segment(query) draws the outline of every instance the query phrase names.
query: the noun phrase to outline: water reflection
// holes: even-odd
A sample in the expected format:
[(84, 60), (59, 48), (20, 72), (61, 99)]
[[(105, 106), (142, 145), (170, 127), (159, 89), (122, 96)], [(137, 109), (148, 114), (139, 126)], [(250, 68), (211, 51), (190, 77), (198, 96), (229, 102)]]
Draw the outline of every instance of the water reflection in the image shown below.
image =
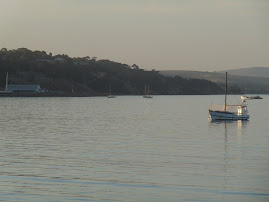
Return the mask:
[(229, 154), (228, 156), (229, 149), (228, 142), (227, 127), (227, 122), (225, 122), (224, 125), (224, 189), (228, 188), (227, 187), (228, 181), (228, 174), (229, 158)]
[[(209, 128), (212, 128), (216, 130), (220, 130), (222, 128), (224, 129), (224, 133), (226, 137), (228, 134), (226, 133), (230, 133), (230, 135), (234, 135), (236, 129), (236, 133), (239, 138), (242, 135), (242, 131), (246, 129), (249, 123), (249, 121), (247, 120), (239, 120), (235, 121), (231, 120), (209, 120)], [(237, 140), (241, 141), (239, 139)]]
[[(192, 106), (196, 104), (193, 96), (161, 96), (149, 102), (144, 102), (140, 97), (130, 96), (109, 101), (105, 98), (49, 98), (1, 99), (0, 112), (0, 196), (3, 201), (92, 201), (165, 201), (199, 201), (256, 201), (260, 199), (269, 199), (268, 180), (268, 125), (264, 116), (260, 123), (254, 119), (248, 122), (236, 121), (213, 121), (208, 123), (203, 109), (197, 113), (189, 113), (189, 108), (185, 104)], [(208, 98), (201, 96), (202, 103), (208, 103)], [(202, 105), (198, 105), (197, 109), (202, 109)]]
[[(223, 188), (224, 190), (229, 189), (231, 182), (239, 176), (240, 176), (241, 169), (240, 169), (242, 153), (242, 135), (244, 131), (248, 125), (249, 121), (245, 121), (239, 120), (235, 121), (225, 120), (209, 120), (209, 131), (213, 134), (218, 136), (217, 138), (221, 145), (222, 140), (223, 142)], [(222, 137), (218, 135), (223, 135), (223, 137)]]
[(247, 120), (236, 120), (238, 121), (230, 120), (215, 120), (209, 119), (209, 125), (212, 126), (216, 126), (223, 125), (225, 127), (230, 126), (234, 126), (236, 125), (238, 129), (242, 129), (240, 128), (245, 127), (248, 125), (249, 121)]

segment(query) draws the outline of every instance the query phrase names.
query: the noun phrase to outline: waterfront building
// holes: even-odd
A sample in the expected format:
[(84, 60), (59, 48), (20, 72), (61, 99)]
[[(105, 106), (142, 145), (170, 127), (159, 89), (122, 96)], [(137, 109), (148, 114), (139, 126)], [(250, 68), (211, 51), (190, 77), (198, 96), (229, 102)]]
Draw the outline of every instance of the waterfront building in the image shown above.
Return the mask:
[(43, 89), (41, 89), (40, 85), (9, 85), (11, 84), (7, 85), (7, 88), (6, 86), (7, 91), (10, 91), (14, 93), (45, 93), (45, 90)]

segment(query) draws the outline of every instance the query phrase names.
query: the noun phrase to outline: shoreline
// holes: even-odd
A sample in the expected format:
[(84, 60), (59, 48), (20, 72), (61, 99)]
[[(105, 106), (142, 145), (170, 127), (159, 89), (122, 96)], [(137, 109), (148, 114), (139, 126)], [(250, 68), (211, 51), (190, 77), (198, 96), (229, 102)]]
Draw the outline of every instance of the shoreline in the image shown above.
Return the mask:
[(16, 93), (8, 94), (2, 93), (4, 94), (0, 94), (0, 97), (87, 97), (100, 96), (104, 96), (106, 95), (98, 94), (92, 94), (80, 93), (82, 94), (74, 93), (46, 93), (42, 94), (36, 93), (26, 93), (28, 94)]
[[(109, 95), (100, 93), (95, 94), (81, 93), (53, 93), (35, 94), (30, 94), (15, 93), (11, 94), (5, 93), (0, 94), (0, 98), (3, 97), (106, 97)], [(194, 95), (192, 96), (198, 95), (202, 96), (203, 95), (225, 95), (223, 94), (152, 94), (152, 96), (169, 96), (188, 95)], [(144, 96), (141, 94), (121, 94), (120, 95), (116, 95), (116, 97), (121, 96)], [(233, 95), (243, 95), (241, 94), (230, 94)], [(267, 95), (265, 94), (259, 94), (262, 95)], [(255, 95), (257, 94), (252, 94)]]

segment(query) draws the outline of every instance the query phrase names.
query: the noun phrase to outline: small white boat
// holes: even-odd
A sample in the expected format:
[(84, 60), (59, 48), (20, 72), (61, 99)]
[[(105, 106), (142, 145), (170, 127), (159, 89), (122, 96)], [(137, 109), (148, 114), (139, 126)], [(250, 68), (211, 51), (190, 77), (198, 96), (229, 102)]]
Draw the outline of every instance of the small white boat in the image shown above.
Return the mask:
[(250, 96), (251, 99), (263, 99), (263, 98), (257, 95), (258, 96)]
[(241, 96), (241, 100), (249, 100), (260, 99), (264, 99), (258, 95), (252, 96), (246, 95), (246, 86), (245, 88), (245, 95), (243, 95)]
[(145, 96), (144, 94), (143, 98), (153, 98), (153, 96), (149, 95), (149, 84), (148, 87), (146, 84), (145, 86)]
[(210, 105), (208, 112), (211, 120), (248, 120), (249, 118), (246, 101), (249, 98), (246, 96), (241, 96), (241, 104), (237, 105), (228, 105), (227, 102), (227, 71), (226, 73), (226, 77), (225, 96), (225, 104), (223, 105)]
[(114, 95), (108, 95), (107, 98), (116, 98), (116, 96)]
[(257, 95), (258, 96), (241, 96), (241, 99), (244, 100), (248, 100), (259, 99), (263, 99), (263, 98)]
[(116, 98), (116, 95), (113, 95), (111, 92), (111, 85), (110, 83), (109, 96), (108, 94), (107, 98)]

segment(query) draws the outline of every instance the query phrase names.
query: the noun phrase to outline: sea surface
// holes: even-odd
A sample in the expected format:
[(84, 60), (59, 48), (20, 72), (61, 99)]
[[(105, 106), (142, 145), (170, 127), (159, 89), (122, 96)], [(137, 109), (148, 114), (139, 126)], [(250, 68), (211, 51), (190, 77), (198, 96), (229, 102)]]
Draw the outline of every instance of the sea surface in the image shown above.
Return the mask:
[[(222, 95), (211, 96), (155, 96), (151, 99), (144, 99), (140, 96), (120, 96), (114, 99), (109, 99), (105, 97), (71, 98), (0, 98), (0, 201), (114, 201), (265, 201), (269, 201), (269, 95), (262, 95), (263, 100), (253, 100), (248, 102), (250, 121), (209, 122), (208, 117), (208, 108), (211, 103), (222, 104), (224, 99)], [(234, 97), (238, 101), (239, 96)]]

